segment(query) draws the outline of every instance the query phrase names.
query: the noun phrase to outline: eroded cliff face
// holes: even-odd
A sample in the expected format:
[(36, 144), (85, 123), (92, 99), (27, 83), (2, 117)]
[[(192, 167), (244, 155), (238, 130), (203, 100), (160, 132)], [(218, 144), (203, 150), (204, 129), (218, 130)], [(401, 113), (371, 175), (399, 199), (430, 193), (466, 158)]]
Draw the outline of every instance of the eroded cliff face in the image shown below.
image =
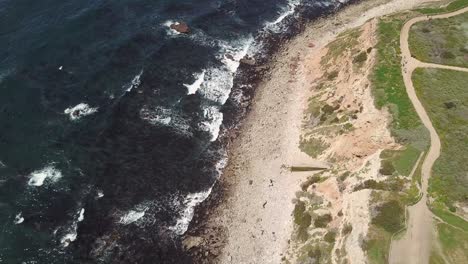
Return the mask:
[(369, 228), (374, 217), (373, 205), (383, 201), (376, 198), (376, 189), (406, 188), (407, 182), (391, 175), (382, 167), (381, 156), (383, 150), (396, 150), (402, 147), (392, 138), (389, 128), (391, 117), (386, 109), (376, 109), (371, 88), (371, 78), (376, 59), (376, 34), (377, 20), (373, 19), (357, 29), (346, 31), (320, 51), (319, 56), (312, 54), (305, 59), (300, 69), (304, 74), (303, 84), (310, 87), (311, 93), (304, 116), (299, 149), (317, 159), (327, 161), (331, 168), (311, 176), (301, 186), (301, 190), (297, 192), (294, 202), (296, 206), (293, 215), (295, 222), (295, 231), (292, 244), (288, 251), (287, 258), (297, 263), (349, 263), (367, 263), (366, 243), (369, 239)]

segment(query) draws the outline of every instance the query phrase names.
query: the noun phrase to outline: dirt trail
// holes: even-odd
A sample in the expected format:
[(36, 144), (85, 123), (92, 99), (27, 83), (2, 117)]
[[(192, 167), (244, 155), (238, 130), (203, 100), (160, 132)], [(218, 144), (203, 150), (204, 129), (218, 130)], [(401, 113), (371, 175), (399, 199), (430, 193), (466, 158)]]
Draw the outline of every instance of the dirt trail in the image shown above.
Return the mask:
[(428, 115), (416, 95), (412, 80), (412, 74), (416, 68), (432, 68), (445, 69), (468, 72), (468, 68), (463, 68), (422, 62), (412, 57), (410, 52), (408, 39), (411, 27), (416, 23), (433, 19), (442, 19), (451, 17), (462, 14), (468, 11), (467, 7), (454, 12), (438, 15), (418, 17), (410, 20), (405, 24), (401, 32), (400, 42), (402, 55), (402, 68), (405, 86), (408, 94), (417, 112), (423, 123), (430, 133), (431, 145), (422, 167), (422, 185), (421, 183), (422, 198), (415, 206), (408, 207), (409, 213), (409, 218), (407, 224), (407, 231), (405, 235), (402, 239), (393, 241), (390, 251), (389, 264), (400, 264), (409, 263), (413, 264), (424, 263), (429, 263), (429, 259), (431, 250), (432, 233), (432, 214), (427, 206), (427, 197), (428, 179), (430, 178), (433, 165), (439, 156), (441, 143), (438, 135), (432, 124)]

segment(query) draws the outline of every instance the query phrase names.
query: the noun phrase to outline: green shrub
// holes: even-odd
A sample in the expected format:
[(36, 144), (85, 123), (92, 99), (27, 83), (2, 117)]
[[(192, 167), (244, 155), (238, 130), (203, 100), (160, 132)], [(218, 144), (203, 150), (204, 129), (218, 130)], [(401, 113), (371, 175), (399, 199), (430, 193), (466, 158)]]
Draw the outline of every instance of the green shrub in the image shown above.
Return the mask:
[(329, 243), (334, 243), (335, 241), (336, 236), (336, 232), (334, 231), (330, 231), (324, 236), (324, 240)]
[(329, 214), (323, 214), (325, 215), (318, 216), (314, 221), (314, 226), (317, 228), (325, 228), (332, 220), (332, 216)]
[(404, 227), (404, 210), (398, 201), (394, 200), (385, 203), (377, 208), (378, 214), (372, 219), (372, 223), (382, 228), (388, 232), (392, 234), (400, 230)]
[(362, 65), (366, 60), (367, 62), (368, 55), (367, 57), (367, 52), (365, 51), (361, 51), (359, 54), (354, 57), (353, 62), (354, 63), (359, 64), (357, 65)]

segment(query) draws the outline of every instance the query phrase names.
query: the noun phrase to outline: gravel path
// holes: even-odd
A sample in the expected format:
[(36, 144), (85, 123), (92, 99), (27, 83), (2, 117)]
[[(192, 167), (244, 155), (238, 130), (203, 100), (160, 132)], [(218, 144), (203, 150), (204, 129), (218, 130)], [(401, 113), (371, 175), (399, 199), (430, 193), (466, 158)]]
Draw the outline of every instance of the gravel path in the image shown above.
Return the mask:
[(427, 205), (427, 197), (428, 181), (431, 175), (431, 171), (434, 163), (440, 155), (440, 139), (427, 113), (416, 95), (412, 80), (412, 74), (416, 68), (430, 68), (445, 69), (468, 72), (467, 68), (456, 67), (422, 62), (412, 57), (410, 52), (408, 40), (410, 28), (416, 23), (433, 19), (442, 19), (451, 17), (462, 14), (468, 11), (468, 7), (451, 13), (429, 16), (424, 16), (411, 19), (404, 26), (401, 32), (400, 42), (402, 55), (402, 68), (404, 81), (408, 95), (424, 125), (430, 131), (431, 145), (429, 151), (423, 163), (422, 170), (422, 184), (421, 188), (422, 194), (422, 198), (418, 203), (413, 206), (408, 207), (409, 217), (407, 224), (407, 231), (405, 235), (402, 239), (393, 241), (390, 251), (389, 264), (400, 264), (411, 263), (409, 264), (429, 263), (429, 259), (431, 251), (433, 230), (432, 221), (432, 214)]

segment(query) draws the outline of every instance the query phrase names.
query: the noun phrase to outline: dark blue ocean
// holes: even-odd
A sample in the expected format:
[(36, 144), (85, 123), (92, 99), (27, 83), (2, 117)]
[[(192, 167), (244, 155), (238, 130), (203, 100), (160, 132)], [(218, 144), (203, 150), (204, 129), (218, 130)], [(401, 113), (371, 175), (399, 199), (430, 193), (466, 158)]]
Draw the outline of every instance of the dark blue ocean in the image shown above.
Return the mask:
[[(228, 159), (224, 146), (230, 131), (237, 126), (254, 91), (254, 82), (261, 77), (255, 67), (268, 62), (269, 55), (286, 40), (299, 32), (306, 22), (334, 11), (342, 4), (336, 0), (94, 0), (0, 0), (0, 263), (193, 263), (180, 246), (180, 238), (188, 228), (195, 206), (207, 198)], [(190, 34), (179, 34), (168, 27), (174, 22), (186, 22), (191, 30)], [(256, 59), (256, 66), (238, 63), (245, 56)]]

